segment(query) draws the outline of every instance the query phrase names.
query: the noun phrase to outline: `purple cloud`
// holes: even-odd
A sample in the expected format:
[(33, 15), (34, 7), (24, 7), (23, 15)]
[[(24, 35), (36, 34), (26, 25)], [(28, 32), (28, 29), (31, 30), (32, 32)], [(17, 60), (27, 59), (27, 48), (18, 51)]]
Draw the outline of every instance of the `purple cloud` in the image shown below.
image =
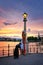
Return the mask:
[(3, 22), (4, 25), (13, 25), (17, 24), (17, 22), (11, 23), (13, 22)]

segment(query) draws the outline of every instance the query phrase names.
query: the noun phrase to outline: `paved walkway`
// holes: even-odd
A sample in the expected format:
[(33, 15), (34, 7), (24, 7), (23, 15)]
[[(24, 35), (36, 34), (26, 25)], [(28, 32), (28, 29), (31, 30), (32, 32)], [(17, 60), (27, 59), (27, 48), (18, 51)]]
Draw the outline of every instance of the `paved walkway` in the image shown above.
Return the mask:
[(43, 65), (43, 54), (28, 54), (24, 56), (22, 55), (18, 58), (20, 59), (15, 59), (12, 57), (8, 57), (0, 58), (0, 65)]

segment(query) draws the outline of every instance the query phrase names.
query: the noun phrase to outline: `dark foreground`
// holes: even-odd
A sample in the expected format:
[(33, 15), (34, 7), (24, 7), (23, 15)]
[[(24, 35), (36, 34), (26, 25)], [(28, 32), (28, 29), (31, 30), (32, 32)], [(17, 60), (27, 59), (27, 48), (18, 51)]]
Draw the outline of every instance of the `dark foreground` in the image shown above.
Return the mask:
[(28, 54), (24, 56), (22, 55), (20, 55), (19, 59), (15, 59), (12, 57), (6, 57), (0, 58), (0, 65), (43, 65), (43, 54)]

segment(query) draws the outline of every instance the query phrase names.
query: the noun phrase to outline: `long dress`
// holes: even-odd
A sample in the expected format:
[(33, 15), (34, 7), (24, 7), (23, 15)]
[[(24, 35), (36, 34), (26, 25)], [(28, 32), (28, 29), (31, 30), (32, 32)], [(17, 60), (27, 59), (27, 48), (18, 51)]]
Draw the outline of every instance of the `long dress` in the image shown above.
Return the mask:
[(19, 54), (18, 45), (16, 45), (14, 52), (14, 58), (16, 58), (14, 59), (19, 58)]

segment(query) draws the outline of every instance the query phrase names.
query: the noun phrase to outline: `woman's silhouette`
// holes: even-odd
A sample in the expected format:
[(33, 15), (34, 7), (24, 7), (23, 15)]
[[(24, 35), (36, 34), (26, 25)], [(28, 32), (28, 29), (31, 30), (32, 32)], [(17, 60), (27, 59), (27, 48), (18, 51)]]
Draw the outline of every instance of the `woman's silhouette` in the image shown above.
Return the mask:
[(15, 60), (17, 58), (19, 58), (19, 52), (20, 44), (17, 44), (14, 51), (14, 56)]

